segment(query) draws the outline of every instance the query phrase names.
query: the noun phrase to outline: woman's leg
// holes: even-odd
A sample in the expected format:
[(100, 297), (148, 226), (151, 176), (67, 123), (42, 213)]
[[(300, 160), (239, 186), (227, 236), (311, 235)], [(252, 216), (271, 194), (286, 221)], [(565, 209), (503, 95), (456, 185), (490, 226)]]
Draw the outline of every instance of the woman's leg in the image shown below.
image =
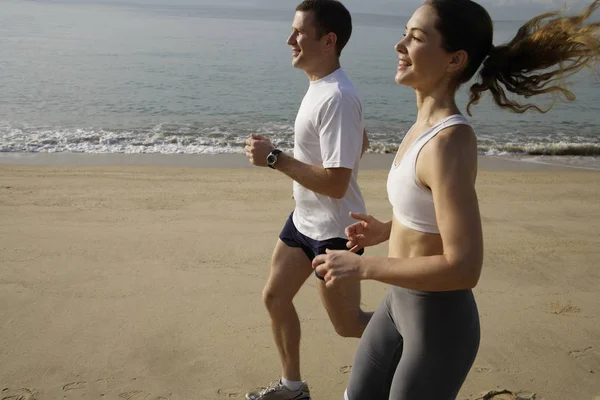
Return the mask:
[(479, 345), (480, 333), (478, 311), (471, 291), (439, 293), (426, 293), (395, 288), (392, 305), (394, 315), (398, 315), (398, 321), (404, 340), (404, 350), (392, 381), (389, 400), (454, 400), (458, 393), (475, 359)]
[(402, 352), (403, 342), (402, 337), (396, 328), (390, 307), (391, 297), (389, 293), (375, 312), (367, 326), (360, 341), (354, 360), (347, 390), (345, 395), (347, 400), (388, 400), (390, 386)]

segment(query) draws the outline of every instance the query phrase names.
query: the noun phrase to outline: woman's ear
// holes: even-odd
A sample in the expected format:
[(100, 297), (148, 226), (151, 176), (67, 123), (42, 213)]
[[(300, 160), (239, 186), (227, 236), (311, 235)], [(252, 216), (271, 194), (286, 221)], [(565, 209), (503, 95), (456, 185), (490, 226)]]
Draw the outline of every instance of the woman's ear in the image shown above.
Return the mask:
[(463, 50), (458, 50), (460, 51), (455, 52), (451, 59), (450, 63), (449, 63), (447, 68), (447, 72), (451, 73), (455, 73), (464, 69), (468, 62), (468, 56), (467, 52)]

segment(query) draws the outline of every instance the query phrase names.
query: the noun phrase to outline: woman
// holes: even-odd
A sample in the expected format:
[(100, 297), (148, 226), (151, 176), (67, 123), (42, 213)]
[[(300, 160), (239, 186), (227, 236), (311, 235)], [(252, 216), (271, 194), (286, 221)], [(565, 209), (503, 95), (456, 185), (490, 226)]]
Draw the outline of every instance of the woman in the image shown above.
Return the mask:
[[(600, 24), (585, 23), (587, 18), (600, 4), (600, 0), (595, 1), (580, 15), (566, 18), (555, 12), (542, 15), (525, 24), (510, 43), (497, 47), (492, 44), (493, 28), (491, 18), (484, 8), (471, 0), (428, 0), (413, 15), (407, 25), (405, 37), (395, 46), (400, 57), (395, 82), (414, 88), (419, 112), (417, 119), (402, 141), (388, 177), (387, 190), (393, 209), (393, 220), (384, 223), (365, 215), (353, 215), (359, 222), (347, 228), (349, 251), (331, 251), (314, 259), (313, 266), (331, 288), (344, 280), (371, 279), (390, 284), (392, 288), (374, 315), (360, 341), (345, 396), (346, 400), (442, 400), (455, 399), (476, 357), (480, 336), (478, 310), (471, 290), (478, 282), (482, 268), (483, 248), (481, 223), (475, 186), (477, 170), (477, 143), (475, 133), (461, 114), (455, 100), (457, 89), (472, 78), (482, 65), (479, 82), (473, 85), (467, 110), (480, 99), (482, 93), (489, 90), (500, 107), (516, 112), (523, 112), (531, 108), (546, 112), (534, 105), (515, 102), (506, 96), (506, 90), (519, 95), (560, 94), (573, 101), (574, 95), (559, 84), (559, 80), (597, 61), (600, 55)], [(378, 244), (390, 239), (388, 258), (360, 257), (352, 252), (364, 247)]]

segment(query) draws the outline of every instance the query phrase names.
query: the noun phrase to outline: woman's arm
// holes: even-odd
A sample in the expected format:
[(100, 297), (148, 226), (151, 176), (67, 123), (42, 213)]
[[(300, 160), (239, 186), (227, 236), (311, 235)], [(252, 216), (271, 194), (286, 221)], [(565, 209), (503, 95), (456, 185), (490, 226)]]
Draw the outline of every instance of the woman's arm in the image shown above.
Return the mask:
[(427, 291), (447, 291), (474, 288), (478, 282), (483, 262), (483, 244), (481, 224), (475, 185), (475, 180), (477, 169), (477, 147), (475, 135), (469, 127), (462, 125), (449, 128), (440, 133), (422, 150), (419, 161), (420, 165), (419, 176), (422, 182), (430, 188), (432, 192), (438, 225), (443, 245), (443, 254), (439, 255), (406, 259), (379, 257), (360, 257), (342, 252), (330, 252), (325, 256), (321, 256), (313, 263), (320, 275), (325, 277), (328, 286), (334, 285), (336, 280), (351, 279), (370, 279), (406, 288)]

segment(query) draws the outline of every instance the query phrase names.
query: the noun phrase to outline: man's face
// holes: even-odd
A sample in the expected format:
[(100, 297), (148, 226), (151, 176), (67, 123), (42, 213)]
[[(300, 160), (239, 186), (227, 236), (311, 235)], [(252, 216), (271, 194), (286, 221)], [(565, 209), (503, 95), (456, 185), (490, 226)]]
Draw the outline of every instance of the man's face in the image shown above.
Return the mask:
[(293, 20), (291, 34), (286, 42), (292, 49), (292, 65), (307, 72), (315, 69), (320, 63), (326, 52), (326, 35), (321, 35), (316, 26), (313, 13), (309, 12), (297, 11)]

